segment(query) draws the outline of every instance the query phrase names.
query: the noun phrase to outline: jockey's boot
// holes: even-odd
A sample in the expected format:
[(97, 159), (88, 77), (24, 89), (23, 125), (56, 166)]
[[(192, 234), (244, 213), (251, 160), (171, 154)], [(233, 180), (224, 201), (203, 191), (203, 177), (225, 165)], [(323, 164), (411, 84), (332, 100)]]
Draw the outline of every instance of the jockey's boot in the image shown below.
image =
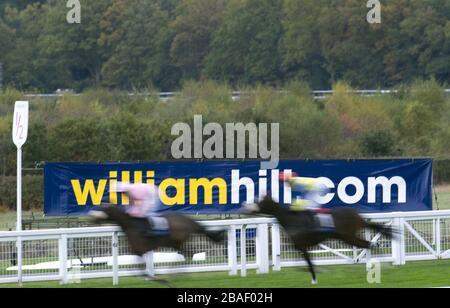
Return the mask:
[(151, 227), (149, 229), (149, 236), (154, 237), (159, 237), (167, 235), (169, 235), (170, 231), (169, 230), (169, 224), (167, 218), (161, 216), (155, 215), (147, 217), (147, 219)]
[(146, 219), (148, 222), (148, 228), (146, 228), (144, 236), (152, 238), (157, 236), (157, 235), (156, 231), (154, 229), (155, 225), (151, 218)]

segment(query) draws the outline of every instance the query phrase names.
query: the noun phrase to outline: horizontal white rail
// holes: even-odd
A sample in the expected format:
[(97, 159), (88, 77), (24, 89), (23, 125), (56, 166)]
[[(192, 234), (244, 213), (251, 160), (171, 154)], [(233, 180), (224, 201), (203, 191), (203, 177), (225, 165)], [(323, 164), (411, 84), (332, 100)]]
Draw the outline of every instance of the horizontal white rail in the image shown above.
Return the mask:
[[(116, 226), (105, 226), (101, 227), (70, 228), (68, 228), (41, 230), (15, 231), (6, 231), (0, 232), (0, 239), (7, 236), (8, 238), (20, 236), (28, 238), (47, 236), (59, 236), (63, 234), (75, 236), (82, 235), (90, 235), (95, 236), (107, 233), (111, 233), (121, 231), (120, 227)], [(203, 226), (212, 229), (230, 228), (232, 226), (250, 225), (265, 224), (276, 223), (276, 219), (272, 218), (248, 218), (246, 219), (215, 220), (202, 221), (198, 222)]]
[(414, 218), (433, 218), (446, 217), (450, 217), (450, 210), (443, 210), (441, 211), (429, 211), (407, 212), (401, 212), (383, 213), (365, 214), (361, 215), (365, 218), (370, 219), (384, 219), (403, 218), (407, 219)]

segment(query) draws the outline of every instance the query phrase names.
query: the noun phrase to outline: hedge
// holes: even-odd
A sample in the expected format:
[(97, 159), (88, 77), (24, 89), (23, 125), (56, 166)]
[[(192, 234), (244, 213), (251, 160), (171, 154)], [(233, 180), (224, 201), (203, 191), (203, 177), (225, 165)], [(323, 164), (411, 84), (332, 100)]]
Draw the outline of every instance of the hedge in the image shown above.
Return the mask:
[(434, 160), (433, 169), (433, 180), (435, 185), (445, 184), (449, 184), (450, 182), (450, 159), (442, 159), (440, 160)]
[[(44, 201), (43, 176), (41, 175), (28, 175), (23, 177), (22, 192), (23, 190), (22, 201), (22, 206), (24, 211), (35, 210), (42, 210)], [(0, 207), (3, 207), (3, 209), (14, 210), (16, 209), (16, 177), (12, 176), (3, 177), (3, 175), (0, 179)]]

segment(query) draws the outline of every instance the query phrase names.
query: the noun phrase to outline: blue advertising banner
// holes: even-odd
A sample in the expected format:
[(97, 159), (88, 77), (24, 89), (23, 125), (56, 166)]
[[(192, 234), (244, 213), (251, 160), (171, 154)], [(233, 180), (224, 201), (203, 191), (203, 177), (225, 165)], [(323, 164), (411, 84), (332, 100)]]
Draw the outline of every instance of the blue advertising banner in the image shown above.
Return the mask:
[(116, 182), (150, 183), (158, 185), (162, 202), (161, 211), (174, 211), (197, 214), (238, 213), (243, 202), (252, 202), (255, 197), (270, 194), (275, 199), (288, 206), (294, 198), (301, 197), (283, 182), (278, 181), (280, 172), (294, 172), (303, 177), (321, 178), (329, 190), (320, 196), (320, 202), (325, 208), (340, 207), (352, 207), (364, 213), (432, 210), (432, 161), (425, 159), (419, 160), (362, 160), (344, 161), (340, 160), (322, 161), (280, 161), (277, 169), (267, 170), (260, 170), (260, 161), (225, 161), (183, 162), (179, 161), (146, 163), (45, 163), (45, 214), (50, 216), (73, 215), (82, 215), (103, 203), (127, 205), (127, 197), (110, 189)]

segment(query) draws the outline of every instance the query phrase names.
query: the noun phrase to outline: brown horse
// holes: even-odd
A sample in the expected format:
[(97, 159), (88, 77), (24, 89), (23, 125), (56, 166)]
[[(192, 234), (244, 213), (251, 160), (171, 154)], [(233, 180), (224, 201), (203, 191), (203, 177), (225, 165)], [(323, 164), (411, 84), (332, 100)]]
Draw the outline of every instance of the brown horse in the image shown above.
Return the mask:
[(183, 215), (176, 213), (171, 213), (160, 215), (167, 220), (169, 227), (168, 232), (161, 235), (155, 235), (152, 231), (152, 227), (149, 221), (145, 218), (134, 218), (121, 209), (115, 206), (106, 206), (99, 210), (91, 212), (91, 216), (95, 223), (105, 223), (112, 222), (118, 224), (126, 235), (132, 253), (142, 257), (148, 252), (155, 250), (162, 247), (171, 248), (181, 252), (186, 256), (188, 252), (183, 250), (183, 246), (192, 234), (204, 234), (210, 239), (215, 242), (220, 242), (224, 240), (224, 231), (211, 231), (207, 230), (195, 221)]
[(254, 204), (249, 204), (244, 207), (245, 213), (259, 213), (274, 216), (287, 233), (295, 246), (302, 254), (307, 263), (313, 279), (313, 284), (317, 283), (315, 270), (308, 249), (328, 239), (336, 239), (341, 240), (348, 244), (355, 246), (359, 248), (370, 249), (374, 247), (374, 244), (358, 237), (358, 234), (361, 229), (368, 228), (392, 238), (393, 233), (391, 228), (364, 220), (355, 209), (341, 208), (332, 209), (330, 214), (333, 220), (334, 226), (333, 230), (322, 230), (318, 225), (313, 212), (307, 210), (298, 212), (283, 208), (270, 197), (266, 197), (261, 201)]

